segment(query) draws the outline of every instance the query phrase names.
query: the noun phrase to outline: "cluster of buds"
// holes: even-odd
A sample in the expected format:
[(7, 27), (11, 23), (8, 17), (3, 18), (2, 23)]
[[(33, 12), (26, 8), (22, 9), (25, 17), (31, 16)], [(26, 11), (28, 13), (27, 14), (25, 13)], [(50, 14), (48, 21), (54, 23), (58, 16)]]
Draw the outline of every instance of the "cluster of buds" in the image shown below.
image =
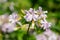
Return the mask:
[(20, 25), (20, 26), (23, 25), (19, 22), (20, 18), (16, 12), (14, 12), (10, 15), (5, 14), (0, 16), (0, 27), (2, 31), (2, 32), (7, 33), (5, 32), (9, 33), (14, 31), (16, 27), (16, 23)]
[[(32, 24), (34, 24), (36, 23), (37, 26), (43, 28), (45, 30), (49, 29), (50, 26), (51, 28), (51, 23), (49, 23), (46, 19), (47, 15), (44, 13), (47, 13), (47, 11), (43, 11), (41, 7), (40, 6), (38, 10), (36, 10), (31, 8), (27, 11), (28, 10), (25, 10), (25, 14), (27, 14), (23, 17), (25, 18), (27, 22), (31, 22), (32, 20)], [(34, 28), (34, 27), (35, 26), (31, 27)], [(35, 23), (33, 23), (33, 22), (34, 22)]]

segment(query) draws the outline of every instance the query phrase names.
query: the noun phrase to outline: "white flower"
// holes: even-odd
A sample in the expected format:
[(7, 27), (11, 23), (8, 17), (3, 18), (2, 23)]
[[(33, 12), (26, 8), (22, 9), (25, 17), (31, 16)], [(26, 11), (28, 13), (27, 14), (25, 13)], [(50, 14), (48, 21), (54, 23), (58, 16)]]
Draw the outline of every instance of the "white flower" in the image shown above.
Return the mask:
[(43, 7), (39, 7), (39, 10), (38, 8), (37, 12), (39, 15), (43, 13), (42, 8)]
[(43, 34), (47, 36), (48, 37), (52, 35), (54, 33), (49, 29), (47, 30), (43, 33)]
[(20, 25), (21, 26), (23, 25), (21, 24), (23, 23), (19, 22), (20, 18), (16, 12), (13, 12), (9, 17), (9, 22), (12, 23), (16, 23)]
[(23, 17), (27, 20), (25, 21), (31, 21), (32, 19), (32, 15), (28, 13), (27, 15), (26, 13), (26, 16)]
[(42, 34), (41, 36), (41, 34), (36, 36), (36, 40), (47, 40), (46, 36)]
[(44, 19), (42, 20), (46, 19), (47, 15), (45, 14), (41, 14), (39, 17), (39, 19)]
[(39, 10), (38, 8), (37, 13), (42, 14), (48, 13), (48, 11), (43, 11), (41, 6), (40, 8), (39, 6)]
[(54, 35), (52, 35), (47, 39), (50, 40), (57, 40), (57, 36), (53, 34)]
[(23, 17), (27, 20), (25, 21), (33, 21), (31, 20), (37, 21), (38, 17), (37, 13), (36, 15), (33, 9), (31, 7), (29, 11), (25, 11), (26, 15)]
[(49, 29), (47, 30), (43, 33), (48, 39), (49, 40), (57, 40), (58, 35), (53, 32)]
[(17, 22), (19, 20), (17, 20), (18, 18), (18, 14), (15, 12), (13, 12), (9, 17), (9, 21), (13, 23)]
[(39, 7), (38, 11), (37, 9), (37, 14), (39, 15), (39, 19), (46, 19), (47, 15), (44, 13), (49, 13), (47, 11), (43, 11), (42, 8), (43, 7)]
[(49, 29), (47, 28), (51, 27), (51, 23), (47, 22), (46, 20), (42, 20), (41, 23), (43, 25), (43, 29)]
[(2, 31), (6, 33), (7, 31), (9, 33), (14, 31), (14, 29), (16, 26), (16, 24), (12, 23), (6, 23), (2, 25)]

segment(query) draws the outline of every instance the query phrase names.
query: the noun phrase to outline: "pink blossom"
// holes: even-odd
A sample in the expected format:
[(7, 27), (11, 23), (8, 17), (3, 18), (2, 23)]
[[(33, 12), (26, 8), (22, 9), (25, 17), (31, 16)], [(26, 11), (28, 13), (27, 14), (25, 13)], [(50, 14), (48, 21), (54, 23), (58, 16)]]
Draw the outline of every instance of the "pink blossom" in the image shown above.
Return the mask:
[(36, 40), (47, 40), (47, 39), (45, 35), (37, 35), (36, 38)]
[(37, 13), (36, 15), (33, 9), (31, 7), (30, 10), (25, 12), (27, 14), (23, 17), (27, 20), (25, 21), (33, 21), (31, 20), (37, 21), (38, 17)]
[(13, 12), (9, 17), (9, 21), (13, 23), (17, 22), (19, 20), (17, 20), (19, 17), (17, 13), (15, 12)]
[(13, 32), (15, 27), (16, 27), (16, 24), (10, 23), (6, 23), (2, 25), (2, 31), (5, 32), (9, 32), (7, 33)]
[(41, 20), (41, 24), (43, 25), (43, 29), (49, 29), (47, 28), (51, 27), (51, 23), (49, 23), (45, 20)]

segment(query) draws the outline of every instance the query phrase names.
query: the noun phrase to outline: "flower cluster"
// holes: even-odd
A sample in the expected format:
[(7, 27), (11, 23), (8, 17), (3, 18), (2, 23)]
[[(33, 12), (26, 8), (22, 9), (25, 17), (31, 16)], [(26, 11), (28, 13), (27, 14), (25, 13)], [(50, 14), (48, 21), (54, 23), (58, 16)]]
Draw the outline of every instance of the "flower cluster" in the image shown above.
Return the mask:
[(27, 11), (28, 10), (25, 10), (25, 14), (27, 14), (23, 17), (25, 18), (27, 22), (30, 22), (33, 21), (37, 23), (35, 24), (39, 27), (43, 27), (42, 28), (47, 30), (50, 26), (51, 28), (51, 23), (49, 23), (46, 19), (47, 15), (44, 13), (47, 13), (47, 11), (43, 11), (41, 7), (40, 6), (38, 10), (36, 10), (31, 8)]
[[(10, 15), (6, 14), (2, 15), (0, 15), (0, 28), (2, 32), (6, 33), (10, 33), (16, 30), (17, 29), (16, 25), (19, 24), (20, 28), (19, 26), (18, 29), (21, 28), (21, 30), (22, 30), (26, 31), (26, 29), (28, 34), (28, 30), (31, 34), (32, 32), (32, 28), (33, 30), (34, 32), (32, 33), (36, 32), (34, 30), (36, 27), (34, 26), (37, 26), (39, 28), (43, 28), (45, 30), (42, 34), (38, 35), (35, 35), (36, 39), (38, 40), (60, 40), (60, 36), (57, 35), (50, 30), (51, 24), (51, 23), (46, 20), (47, 16), (46, 13), (49, 13), (47, 11), (43, 11), (41, 7), (40, 6), (38, 10), (36, 10), (32, 8), (28, 9), (30, 10), (26, 10), (22, 11), (26, 14), (23, 16), (25, 20), (23, 21), (27, 20), (25, 21), (29, 23), (25, 24), (21, 25), (23, 24), (19, 21), (21, 17), (16, 13), (18, 12), (13, 12), (14, 10), (14, 6), (13, 8), (14, 5), (12, 2), (13, 5), (9, 5), (11, 6), (9, 7), (12, 12), (12, 14)], [(22, 17), (22, 19), (23, 19), (23, 18)], [(32, 24), (29, 24), (30, 23)], [(51, 37), (51, 35), (52, 35), (52, 36)], [(58, 38), (59, 39), (57, 39), (57, 38)]]
[(36, 40), (60, 40), (57, 34), (56, 34), (50, 30), (45, 31), (44, 33), (37, 35), (36, 36)]
[(23, 17), (27, 20), (25, 21), (33, 21), (31, 20), (37, 21), (38, 17), (39, 16), (35, 13), (35, 9), (34, 11), (31, 7), (30, 10), (26, 11), (28, 10), (25, 10), (26, 16)]
[(1, 30), (5, 33), (8, 32), (9, 33), (14, 31), (16, 27), (16, 23), (20, 25), (22, 24), (19, 22), (20, 18), (16, 12), (14, 12), (10, 15), (5, 14), (0, 16), (0, 26)]
[[(38, 10), (36, 10), (32, 8), (28, 9), (30, 10), (25, 10), (24, 12), (26, 15), (24, 17), (27, 22), (31, 22), (32, 24), (31, 25), (29, 24), (30, 25), (30, 29), (34, 29), (35, 27), (35, 23), (37, 26), (38, 27), (43, 28), (45, 30), (49, 29), (50, 26), (51, 28), (51, 23), (49, 23), (46, 19), (47, 15), (44, 13), (47, 13), (47, 11), (43, 11), (41, 7), (40, 6)], [(18, 12), (14, 12), (10, 15), (5, 14), (0, 16), (0, 25), (3, 32), (12, 32), (16, 26), (16, 23), (20, 25), (21, 27), (22, 25), (20, 21), (19, 23), (20, 18), (18, 14), (16, 13)], [(11, 28), (12, 28), (12, 29), (11, 30)]]

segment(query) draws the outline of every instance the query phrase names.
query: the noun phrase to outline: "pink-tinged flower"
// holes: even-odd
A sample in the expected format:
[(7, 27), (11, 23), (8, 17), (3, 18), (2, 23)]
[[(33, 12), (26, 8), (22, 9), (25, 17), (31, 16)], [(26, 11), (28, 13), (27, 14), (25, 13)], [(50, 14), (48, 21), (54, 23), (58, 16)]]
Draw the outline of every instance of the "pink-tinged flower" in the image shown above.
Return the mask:
[(47, 37), (44, 35), (37, 35), (36, 38), (36, 40), (47, 40)]
[(27, 20), (25, 21), (33, 21), (31, 20), (37, 21), (38, 17), (37, 13), (36, 15), (35, 12), (31, 7), (29, 11), (25, 11), (26, 15), (23, 17)]
[(39, 14), (49, 13), (47, 11), (43, 11), (41, 6), (40, 8), (39, 6), (39, 10), (38, 8), (37, 12)]
[(45, 14), (41, 14), (39, 17), (39, 19), (44, 19), (42, 20), (46, 19), (47, 15)]
[(48, 39), (49, 40), (57, 40), (58, 35), (53, 32), (49, 29), (47, 30), (43, 33)]
[(57, 40), (57, 36), (54, 34), (52, 35), (47, 39), (50, 40)]
[(37, 12), (39, 15), (43, 13), (42, 8), (43, 7), (39, 7), (39, 10), (38, 8)]
[(2, 31), (6, 33), (7, 31), (9, 33), (14, 31), (14, 29), (16, 26), (16, 24), (12, 23), (6, 23), (2, 25)]
[(9, 17), (9, 22), (12, 23), (16, 23), (20, 25), (21, 27), (22, 25), (20, 21), (19, 23), (20, 18), (16, 12), (13, 12)]
[(49, 13), (47, 11), (43, 11), (42, 8), (43, 7), (39, 7), (38, 11), (37, 9), (37, 14), (39, 14), (39, 19), (44, 19), (48, 16), (44, 13)]
[(49, 29), (47, 29), (43, 34), (47, 36), (48, 37), (52, 35), (54, 33)]
[(43, 25), (43, 29), (49, 29), (47, 28), (51, 27), (51, 23), (47, 22), (46, 20), (42, 20), (41, 23)]
[(9, 21), (13, 23), (17, 22), (19, 20), (17, 20), (19, 17), (17, 13), (15, 12), (13, 12), (9, 17)]

